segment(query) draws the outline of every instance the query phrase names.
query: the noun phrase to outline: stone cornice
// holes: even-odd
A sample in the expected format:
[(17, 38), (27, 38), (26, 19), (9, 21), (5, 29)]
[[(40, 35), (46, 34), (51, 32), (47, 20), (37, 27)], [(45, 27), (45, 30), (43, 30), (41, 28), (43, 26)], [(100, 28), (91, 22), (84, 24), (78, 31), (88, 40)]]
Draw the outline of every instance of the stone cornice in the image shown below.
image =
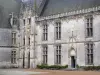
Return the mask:
[(11, 46), (0, 46), (0, 48), (17, 48), (19, 47)]
[(42, 43), (44, 42), (36, 44), (36, 46), (42, 45), (46, 45), (44, 44), (49, 45), (62, 44), (73, 44), (71, 43), (76, 44), (84, 43), (82, 44), (84, 44), (88, 42), (98, 43), (96, 42), (98, 42), (99, 44), (100, 40), (96, 40), (92, 41), (94, 40), (91, 40), (87, 41), (82, 41), (70, 42), (62, 42), (64, 41), (56, 42), (48, 42)]
[(36, 17), (36, 21), (42, 21), (46, 20), (55, 19), (63, 17), (71, 16), (81, 14), (85, 14), (91, 12), (95, 12), (100, 10), (100, 6), (99, 6), (97, 7), (96, 7), (85, 9), (75, 11), (63, 13), (55, 15), (48, 16), (44, 17)]

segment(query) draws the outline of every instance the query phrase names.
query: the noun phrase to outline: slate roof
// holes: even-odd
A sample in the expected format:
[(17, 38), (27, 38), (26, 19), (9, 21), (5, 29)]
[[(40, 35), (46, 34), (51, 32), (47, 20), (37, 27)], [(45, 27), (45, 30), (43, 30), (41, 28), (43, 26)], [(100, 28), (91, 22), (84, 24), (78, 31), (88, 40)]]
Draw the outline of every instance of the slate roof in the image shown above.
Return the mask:
[(11, 14), (13, 12), (18, 15), (19, 11), (19, 6), (20, 8), (19, 2), (16, 2), (16, 0), (0, 0), (0, 28), (11, 28), (11, 26), (9, 22), (9, 18), (10, 18), (9, 14)]
[[(47, 1), (44, 6), (46, 7), (43, 8), (40, 14), (40, 16), (45, 16), (57, 14), (67, 12), (74, 11), (82, 9), (92, 8), (93, 7), (100, 6), (100, 0), (47, 0)], [(47, 6), (45, 6), (45, 5), (46, 5)], [(40, 8), (41, 8), (41, 7), (40, 6)]]

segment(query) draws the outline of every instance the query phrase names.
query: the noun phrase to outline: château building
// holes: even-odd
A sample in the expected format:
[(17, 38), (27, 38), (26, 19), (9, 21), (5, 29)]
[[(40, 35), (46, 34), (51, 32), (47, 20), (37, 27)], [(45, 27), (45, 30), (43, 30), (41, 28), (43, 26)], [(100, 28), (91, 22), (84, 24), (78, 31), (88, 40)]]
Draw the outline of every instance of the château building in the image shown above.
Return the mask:
[(19, 66), (21, 67), (28, 68), (32, 68), (36, 67), (36, 65), (46, 64), (49, 65), (68, 65), (69, 68), (74, 68), (77, 66), (75, 65), (84, 66), (91, 66), (89, 65), (99, 66), (100, 64), (100, 59), (99, 61), (100, 56), (99, 52), (100, 52), (100, 28), (99, 23), (100, 25), (100, 20), (99, 22), (100, 16), (100, 1), (98, 0), (86, 0), (88, 1), (82, 0), (43, 0), (41, 3), (41, 4), (38, 8), (35, 1), (33, 4), (34, 8), (33, 6), (30, 10), (30, 6), (26, 7), (26, 9), (22, 11), (23, 16), (20, 16), (20, 52)]
[[(19, 67), (20, 68), (36, 68), (37, 65), (47, 64), (48, 65), (60, 65), (65, 66), (63, 65), (68, 65), (68, 68), (76, 68), (77, 64), (79, 66), (100, 66), (100, 49), (100, 20), (100, 1), (98, 0), (52, 0), (29, 0), (24, 2), (20, 2), (20, 12), (18, 16), (18, 24), (14, 23), (17, 25), (12, 25), (13, 28), (10, 30), (15, 30), (14, 31), (15, 33), (12, 31), (13, 35), (12, 39), (12, 43), (14, 43), (11, 48), (12, 48), (11, 57), (11, 65), (14, 65)], [(16, 39), (16, 43), (15, 41)]]

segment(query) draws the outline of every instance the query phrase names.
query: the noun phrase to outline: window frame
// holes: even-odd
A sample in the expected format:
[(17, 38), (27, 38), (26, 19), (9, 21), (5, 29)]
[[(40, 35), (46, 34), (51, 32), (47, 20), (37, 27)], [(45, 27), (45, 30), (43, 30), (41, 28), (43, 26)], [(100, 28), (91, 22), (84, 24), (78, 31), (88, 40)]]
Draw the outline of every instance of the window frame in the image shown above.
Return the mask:
[(55, 47), (55, 64), (57, 65), (61, 65), (62, 59), (62, 48), (61, 44), (57, 45)]
[(24, 27), (26, 23), (25, 24), (26, 20), (24, 18), (23, 21)]
[(11, 62), (12, 64), (16, 64), (17, 62), (17, 57), (16, 59), (17, 54), (16, 56), (17, 53), (16, 50), (12, 50), (11, 53)]
[(25, 36), (23, 39), (23, 46), (25, 46)]
[(28, 44), (30, 47), (30, 37), (28, 37)]
[(15, 45), (16, 45), (17, 40), (16, 35), (17, 37), (16, 32), (12, 32), (12, 44)]
[(30, 26), (31, 22), (31, 18), (28, 18), (28, 23)]
[(61, 21), (57, 21), (56, 23), (55, 21), (55, 39), (57, 40), (61, 40)]
[(86, 17), (86, 38), (88, 38), (93, 37), (94, 33), (93, 35), (93, 17), (94, 16), (90, 15)]
[(48, 26), (46, 22), (44, 25), (43, 23), (43, 34), (42, 32), (43, 35), (42, 40), (44, 41), (48, 41)]
[(43, 50), (42, 51), (43, 55), (42, 53), (43, 61), (42, 63), (46, 65), (48, 64), (48, 47), (49, 46), (46, 45), (42, 46)]
[(93, 65), (94, 63), (94, 43), (92, 42), (87, 42), (86, 45), (86, 64), (89, 65)]

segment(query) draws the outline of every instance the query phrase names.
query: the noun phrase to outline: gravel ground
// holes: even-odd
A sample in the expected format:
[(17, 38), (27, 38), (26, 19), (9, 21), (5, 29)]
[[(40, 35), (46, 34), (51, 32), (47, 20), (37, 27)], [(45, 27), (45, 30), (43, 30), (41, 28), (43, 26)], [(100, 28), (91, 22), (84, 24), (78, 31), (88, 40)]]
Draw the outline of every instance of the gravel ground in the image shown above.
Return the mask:
[[(98, 71), (65, 71), (53, 70), (26, 70), (29, 71), (33, 72), (31, 71), (40, 72), (46, 72), (48, 73), (37, 74), (40, 75), (100, 75), (100, 72)], [(35, 75), (34, 73), (33, 75)]]
[(44, 72), (39, 72), (31, 71), (27, 71), (20, 69), (0, 69), (0, 75), (33, 75), (42, 74)]
[(98, 71), (68, 71), (54, 70), (46, 70), (32, 69), (0, 69), (0, 75), (100, 75), (100, 72)]

